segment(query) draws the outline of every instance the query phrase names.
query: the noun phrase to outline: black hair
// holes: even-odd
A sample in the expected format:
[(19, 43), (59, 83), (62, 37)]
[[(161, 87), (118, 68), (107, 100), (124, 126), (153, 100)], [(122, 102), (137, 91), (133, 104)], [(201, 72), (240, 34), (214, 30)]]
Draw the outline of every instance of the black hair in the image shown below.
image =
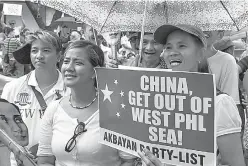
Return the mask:
[(18, 106), (14, 104), (9, 102), (6, 100), (2, 98), (0, 98), (0, 102), (7, 103), (13, 105), (17, 110), (17, 111), (21, 114)]
[(72, 49), (77, 48), (84, 48), (86, 49), (89, 56), (88, 55), (89, 60), (92, 65), (92, 66), (96, 67), (97, 66), (103, 67), (104, 65), (104, 54), (100, 47), (96, 45), (95, 44), (85, 40), (81, 40), (73, 42), (66, 48), (64, 56), (67, 52)]
[(9, 28), (8, 26), (4, 28), (4, 32), (7, 36), (8, 35), (12, 32), (14, 31), (14, 29), (10, 27)]
[[(103, 67), (105, 65), (104, 60), (104, 54), (100, 47), (95, 44), (90, 42), (91, 41), (83, 40), (77, 40), (79, 41), (75, 41), (70, 44), (69, 45), (66, 49), (64, 55), (65, 56), (68, 51), (72, 49), (78, 48), (81, 49), (85, 49), (88, 54), (88, 57), (89, 61), (93, 67), (98, 67), (96, 66)], [(94, 84), (96, 88), (97, 86), (96, 78)]]

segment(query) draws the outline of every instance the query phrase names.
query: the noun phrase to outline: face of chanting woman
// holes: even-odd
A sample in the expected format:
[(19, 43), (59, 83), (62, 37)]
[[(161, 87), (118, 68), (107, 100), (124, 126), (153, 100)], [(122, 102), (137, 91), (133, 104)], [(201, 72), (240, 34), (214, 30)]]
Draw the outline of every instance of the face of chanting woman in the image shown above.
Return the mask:
[(0, 128), (4, 130), (8, 135), (9, 136), (20, 145), (23, 146), (27, 146), (29, 141), (28, 135), (28, 131), (27, 127), (22, 120), (19, 110), (13, 105), (7, 102), (4, 102), (0, 101)]
[(183, 31), (178, 30), (173, 32), (168, 36), (165, 48), (164, 53), (167, 56), (164, 56), (166, 62), (169, 68), (170, 68), (174, 71), (184, 71), (197, 72), (198, 70), (198, 65), (201, 59), (203, 51), (200, 41), (197, 41), (193, 36), (188, 33)]

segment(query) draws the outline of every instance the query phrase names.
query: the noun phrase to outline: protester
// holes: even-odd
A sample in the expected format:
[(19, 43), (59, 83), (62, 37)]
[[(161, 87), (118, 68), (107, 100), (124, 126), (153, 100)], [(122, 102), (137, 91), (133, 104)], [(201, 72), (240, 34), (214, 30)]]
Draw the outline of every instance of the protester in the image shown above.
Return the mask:
[(16, 38), (15, 39), (14, 30), (13, 28), (6, 27), (7, 37), (4, 41), (3, 58), (3, 74), (7, 76), (18, 77), (23, 76), (24, 74), (24, 66), (16, 61), (13, 56), (13, 52), (17, 50), (21, 45), (20, 41)]
[(80, 32), (76, 30), (72, 30), (70, 34), (70, 40), (66, 43), (63, 44), (63, 47), (66, 49), (70, 43), (75, 42), (73, 41), (81, 40), (81, 36)]
[(234, 56), (234, 52), (235, 46), (233, 42), (232, 41), (229, 36), (225, 36), (221, 39), (216, 41), (216, 43), (215, 41), (213, 45), (216, 50), (221, 50), (219, 51), (225, 52), (233, 56)]
[[(179, 25), (175, 26), (171, 25), (163, 25), (156, 30), (154, 36), (155, 39), (158, 43), (165, 44), (165, 50), (166, 58), (165, 60), (169, 68), (170, 68), (174, 71), (184, 71), (195, 72), (199, 71), (200, 67), (198, 61), (201, 60), (204, 53), (204, 49), (206, 48), (206, 41), (203, 32), (198, 28), (194, 26), (186, 25)], [(245, 166), (241, 142), (240, 138), (241, 126), (241, 120), (238, 113), (236, 105), (233, 99), (226, 94), (220, 94), (216, 96), (216, 105), (215, 109), (216, 113), (217, 129), (217, 146), (220, 153), (221, 159), (221, 164), (225, 164), (231, 166)], [(143, 154), (139, 153), (145, 165), (153, 165), (160, 166), (161, 162), (154, 158), (154, 156), (146, 150)]]
[(2, 11), (1, 16), (1, 17), (0, 21), (1, 25), (3, 28), (8, 27), (13, 28), (14, 30), (14, 36), (17, 38), (21, 37), (19, 36), (22, 30), (26, 27), (23, 17), (21, 16), (22, 25), (20, 26), (16, 26), (16, 21), (14, 20), (9, 20), (8, 23), (10, 25), (5, 24), (4, 21), (4, 14)]
[(100, 45), (100, 41), (98, 37), (98, 33), (97, 32), (94, 28), (87, 24), (83, 24), (82, 29), (84, 36), (85, 40), (87, 40), (93, 43), (98, 45), (98, 46)]
[(235, 58), (231, 55), (218, 50), (214, 47), (214, 43), (223, 38), (224, 34), (224, 31), (206, 31), (204, 32), (205, 36), (207, 39), (207, 48), (204, 55), (204, 58), (207, 58), (210, 73), (215, 74), (215, 78), (216, 86), (219, 90), (225, 93), (226, 93), (232, 97), (237, 105), (242, 122), (242, 133), (243, 133), (245, 121), (245, 115), (243, 107), (241, 101), (240, 103), (239, 84), (239, 79), (238, 66), (237, 66)]
[(216, 50), (213, 44), (217, 41), (223, 38), (224, 32), (222, 31), (206, 31), (204, 32), (206, 39), (207, 37), (207, 48), (204, 55), (207, 59), (209, 66), (210, 73), (216, 74), (215, 75), (216, 85), (218, 89), (225, 93), (226, 93), (232, 97), (236, 103), (236, 104), (240, 104), (239, 98), (238, 85), (238, 72), (237, 65), (235, 59), (232, 55)]
[(70, 37), (71, 29), (66, 25), (62, 25), (61, 31), (58, 32), (58, 36), (59, 36), (62, 43), (63, 50), (62, 53), (63, 55), (65, 48), (66, 50), (66, 48), (68, 44), (66, 44), (70, 41)]
[(66, 165), (66, 166), (83, 165), (107, 166), (112, 165), (122, 165), (125, 161), (125, 165), (132, 165), (132, 160), (121, 159), (122, 151), (120, 155), (118, 150), (106, 146), (99, 143), (100, 139), (100, 131), (98, 103), (97, 97), (98, 95), (96, 84), (96, 77), (94, 69), (96, 67), (102, 67), (104, 64), (104, 56), (102, 50), (96, 45), (88, 41), (79, 40), (70, 44), (66, 50), (64, 62), (61, 69), (63, 76), (65, 85), (71, 89), (71, 94), (57, 101), (51, 103), (46, 110), (41, 126), (41, 132), (38, 153), (38, 162), (40, 166), (51, 165), (61, 166)]
[[(3, 90), (2, 97), (12, 103), (16, 104), (19, 108), (24, 122), (27, 126), (29, 131), (29, 144), (27, 148), (32, 151), (35, 156), (38, 146), (38, 141), (40, 138), (40, 126), (43, 115), (47, 105), (52, 101), (60, 98), (68, 93), (67, 89), (65, 88), (61, 74), (56, 67), (56, 63), (60, 60), (61, 55), (60, 52), (62, 47), (60, 41), (58, 37), (55, 33), (46, 31), (36, 31), (32, 37), (31, 47), (31, 51), (27, 53), (22, 54), (18, 55), (24, 60), (32, 63), (35, 68), (35, 70), (26, 75), (21, 77), (6, 84)], [(11, 156), (11, 164), (12, 166), (16, 165), (13, 156)]]
[(25, 40), (27, 40), (27, 36), (30, 34), (30, 30), (26, 28), (25, 28), (21, 31), (20, 36), (20, 41), (23, 45), (24, 44), (28, 41)]
[[(137, 56), (133, 58), (132, 58), (125, 63), (124, 63), (121, 65), (132, 66), (148, 68), (157, 68), (166, 69), (167, 67), (163, 57), (160, 57), (160, 56), (163, 51), (164, 47), (163, 45), (158, 43), (155, 41), (152, 33), (145, 33), (144, 36), (143, 40), (143, 44), (141, 58), (139, 57), (141, 56)], [(118, 64), (117, 60), (111, 59), (108, 64), (107, 62), (107, 67), (116, 68)], [(140, 32), (138, 35), (138, 39), (140, 40)]]
[(215, 48), (220, 51), (225, 52), (233, 56), (234, 57), (237, 64), (238, 72), (239, 76), (238, 80), (239, 84), (238, 85), (240, 104), (237, 105), (240, 111), (240, 114), (243, 121), (242, 124), (243, 125), (242, 128), (244, 128), (245, 119), (245, 115), (244, 110), (246, 109), (245, 105), (247, 105), (247, 101), (244, 98), (242, 91), (243, 87), (242, 83), (244, 75), (244, 73), (247, 69), (247, 59), (246, 57), (242, 59), (239, 61), (237, 57), (234, 56), (234, 50), (235, 46), (230, 37), (228, 36), (224, 36), (223, 38), (218, 41), (217, 40), (214, 44), (214, 48)]

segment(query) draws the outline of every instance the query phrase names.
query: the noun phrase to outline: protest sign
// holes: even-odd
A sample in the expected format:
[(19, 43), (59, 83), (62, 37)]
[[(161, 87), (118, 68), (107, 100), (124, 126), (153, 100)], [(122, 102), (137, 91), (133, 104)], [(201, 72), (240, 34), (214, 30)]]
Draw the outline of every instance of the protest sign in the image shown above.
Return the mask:
[(9, 15), (22, 16), (22, 5), (14, 4), (4, 3), (3, 7), (3, 11), (4, 15)]
[(138, 156), (137, 152), (142, 151), (142, 149), (147, 148), (164, 163), (185, 166), (213, 166), (216, 159), (216, 153), (215, 118), (214, 114), (215, 92), (214, 79), (213, 75), (183, 72), (155, 71), (144, 71), (117, 69), (96, 68), (99, 93), (99, 99), (101, 143), (129, 153)]

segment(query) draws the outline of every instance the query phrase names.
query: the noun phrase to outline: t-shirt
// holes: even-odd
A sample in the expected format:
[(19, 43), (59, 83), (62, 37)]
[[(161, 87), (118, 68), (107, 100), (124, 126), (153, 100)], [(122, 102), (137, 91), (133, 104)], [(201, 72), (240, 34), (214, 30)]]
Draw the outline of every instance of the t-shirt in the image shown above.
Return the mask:
[(78, 122), (76, 118), (72, 118), (64, 111), (59, 102), (61, 101), (55, 101), (50, 104), (45, 113), (41, 126), (41, 132), (40, 136), (39, 147), (37, 155), (40, 156), (56, 156), (56, 162), (55, 166), (112, 166), (117, 166), (121, 165), (121, 161), (117, 150), (107, 146), (99, 143), (100, 139), (99, 109), (89, 118), (85, 122), (87, 131), (83, 133), (77, 137), (76, 147), (69, 153), (65, 151), (65, 147), (68, 141), (73, 135)]
[(17, 50), (17, 48), (21, 46), (21, 42), (16, 38), (8, 38), (4, 40), (4, 43), (5, 53), (8, 53), (9, 58), (12, 59), (13, 59), (13, 52)]
[[(4, 86), (2, 94), (2, 98), (7, 100), (12, 103), (16, 104), (19, 107), (22, 118), (25, 124), (27, 125), (29, 133), (29, 145), (26, 147), (29, 149), (33, 147), (37, 146), (39, 139), (41, 120), (44, 114), (34, 93), (31, 87), (32, 86), (42, 94), (42, 93), (38, 85), (35, 74), (35, 70), (30, 73), (30, 77), (27, 81), (27, 75), (23, 76), (8, 83)], [(62, 77), (62, 75), (58, 70), (59, 74), (59, 77), (57, 82), (51, 90), (44, 96), (43, 96), (45, 101), (47, 105), (58, 98), (65, 95), (69, 94), (69, 90), (65, 89)], [(11, 164), (12, 166), (16, 165), (13, 155), (11, 158)]]
[(236, 104), (240, 104), (239, 95), (239, 88), (238, 90), (239, 84), (239, 78), (238, 67), (236, 63), (235, 58), (231, 55), (230, 54), (219, 51), (216, 54), (209, 58), (208, 59), (209, 69), (210, 73), (215, 74), (215, 76), (216, 88), (225, 93), (226, 93), (231, 96), (234, 100)]

